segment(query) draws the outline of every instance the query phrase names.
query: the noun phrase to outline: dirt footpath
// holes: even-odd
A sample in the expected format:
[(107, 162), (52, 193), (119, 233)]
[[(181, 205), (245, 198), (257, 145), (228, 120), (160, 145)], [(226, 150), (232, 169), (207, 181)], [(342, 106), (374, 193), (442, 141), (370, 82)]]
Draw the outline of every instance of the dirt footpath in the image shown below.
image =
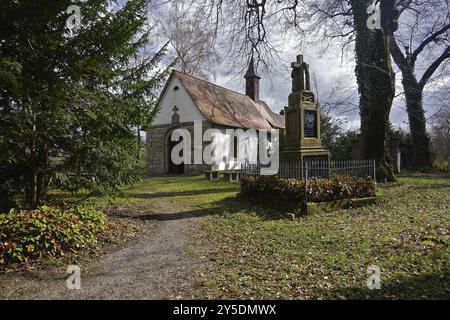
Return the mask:
[(95, 262), (85, 268), (81, 264), (81, 290), (68, 290), (66, 284), (67, 275), (64, 267), (51, 271), (42, 270), (19, 275), (15, 273), (0, 276), (0, 299), (143, 299), (190, 298), (182, 296), (182, 292), (188, 292), (192, 284), (192, 271), (200, 267), (200, 259), (190, 251), (196, 249), (187, 247), (190, 242), (189, 235), (196, 226), (200, 218), (190, 214), (182, 215), (186, 210), (185, 206), (181, 211), (175, 202), (164, 199), (158, 199), (158, 212), (145, 213), (137, 219), (142, 219), (142, 223), (152, 224), (153, 229), (145, 237), (132, 242), (117, 250), (104, 254)]

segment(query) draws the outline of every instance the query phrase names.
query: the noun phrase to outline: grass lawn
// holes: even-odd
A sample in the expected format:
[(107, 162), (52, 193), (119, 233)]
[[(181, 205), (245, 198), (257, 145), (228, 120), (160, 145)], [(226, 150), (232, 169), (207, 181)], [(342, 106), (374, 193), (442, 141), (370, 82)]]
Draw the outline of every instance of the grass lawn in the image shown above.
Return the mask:
[[(201, 286), (195, 289), (194, 298), (279, 299), (315, 299), (330, 298), (334, 299), (401, 298), (425, 299), (434, 298), (450, 298), (450, 180), (431, 176), (405, 176), (399, 178), (399, 183), (382, 185), (384, 202), (367, 207), (306, 216), (296, 222), (271, 218), (276, 212), (238, 202), (233, 196), (240, 187), (221, 183), (201, 181), (199, 177), (175, 179), (159, 188), (164, 192), (171, 192), (182, 201), (195, 202), (204, 208), (205, 217), (200, 233), (196, 233), (197, 241), (207, 245), (202, 257), (208, 261), (206, 270), (199, 271), (199, 277), (203, 279)], [(367, 269), (371, 264), (381, 268), (381, 290), (369, 290), (366, 285)]]
[[(193, 245), (201, 250), (187, 250), (186, 254), (199, 254), (205, 265), (196, 271), (195, 282), (184, 296), (196, 298), (255, 299), (324, 299), (411, 298), (415, 299), (450, 298), (450, 179), (433, 176), (401, 176), (398, 183), (381, 185), (384, 201), (378, 204), (366, 207), (305, 216), (294, 222), (279, 218), (281, 212), (267, 209), (239, 201), (236, 197), (240, 185), (206, 181), (201, 177), (170, 177), (146, 179), (132, 187), (124, 189), (122, 196), (115, 198), (90, 198), (82, 202), (91, 202), (99, 207), (112, 206), (117, 209), (154, 211), (177, 212), (172, 218), (199, 217), (193, 236)], [(366, 287), (367, 269), (371, 264), (381, 268), (381, 290), (370, 290)], [(141, 224), (140, 220), (130, 219), (130, 223)], [(71, 199), (65, 197), (64, 201), (79, 200), (78, 196)]]
[(168, 176), (148, 178), (129, 187), (122, 188), (120, 195), (110, 196), (91, 196), (80, 194), (53, 193), (51, 197), (52, 201), (71, 203), (76, 204), (93, 205), (100, 208), (110, 206), (144, 207), (148, 209), (154, 208), (159, 210), (159, 205), (162, 200), (170, 199), (170, 202), (181, 204), (189, 204), (198, 208), (210, 208), (215, 206), (217, 202), (231, 196), (235, 196), (239, 189), (239, 185), (226, 183), (222, 181), (216, 181), (212, 182), (204, 180), (202, 176), (193, 176), (189, 177), (181, 176)]

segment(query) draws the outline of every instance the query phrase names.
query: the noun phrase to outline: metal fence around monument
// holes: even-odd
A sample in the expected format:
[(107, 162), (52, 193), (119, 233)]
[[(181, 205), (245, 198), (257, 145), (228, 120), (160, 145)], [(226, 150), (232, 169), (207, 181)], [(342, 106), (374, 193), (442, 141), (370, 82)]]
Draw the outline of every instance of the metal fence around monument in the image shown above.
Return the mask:
[[(338, 176), (347, 176), (357, 178), (369, 178), (376, 179), (376, 165), (375, 160), (315, 160), (309, 159), (302, 161), (280, 161), (277, 177), (284, 179), (288, 179), (293, 178), (297, 179), (314, 178), (332, 178)], [(262, 166), (258, 164), (243, 164), (241, 167), (241, 175), (261, 175), (261, 170)]]

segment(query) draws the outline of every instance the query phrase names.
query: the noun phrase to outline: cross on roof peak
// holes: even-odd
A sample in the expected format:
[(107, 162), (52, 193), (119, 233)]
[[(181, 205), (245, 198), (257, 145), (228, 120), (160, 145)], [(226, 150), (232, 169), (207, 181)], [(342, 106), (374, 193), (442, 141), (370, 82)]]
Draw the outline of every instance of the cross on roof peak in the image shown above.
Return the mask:
[(175, 113), (179, 111), (179, 108), (175, 105), (173, 109), (174, 114)]

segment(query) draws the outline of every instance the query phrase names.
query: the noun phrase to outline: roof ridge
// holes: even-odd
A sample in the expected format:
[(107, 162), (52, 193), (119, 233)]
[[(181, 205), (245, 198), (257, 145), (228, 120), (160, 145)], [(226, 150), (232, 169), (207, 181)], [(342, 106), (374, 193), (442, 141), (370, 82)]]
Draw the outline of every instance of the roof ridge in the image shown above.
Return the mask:
[(207, 83), (222, 89), (247, 97), (251, 100), (256, 104), (251, 98), (244, 93), (233, 90), (206, 80), (190, 74), (174, 69), (172, 70), (187, 76)]
[(200, 112), (207, 119), (213, 123), (241, 128), (251, 128), (264, 129), (276, 127), (284, 128), (282, 121), (278, 121), (274, 113), (267, 104), (262, 100), (255, 102), (247, 95), (224, 87), (211, 82), (175, 69), (172, 69), (171, 77), (177, 77)]

